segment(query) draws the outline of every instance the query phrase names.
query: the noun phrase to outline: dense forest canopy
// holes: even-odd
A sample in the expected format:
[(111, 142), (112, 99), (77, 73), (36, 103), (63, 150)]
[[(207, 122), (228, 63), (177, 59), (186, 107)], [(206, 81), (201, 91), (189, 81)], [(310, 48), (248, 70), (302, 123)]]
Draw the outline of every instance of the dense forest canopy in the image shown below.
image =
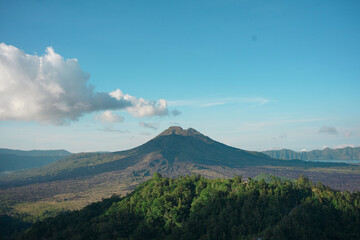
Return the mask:
[(22, 239), (255, 239), (360, 239), (360, 193), (356, 193), (334, 191), (320, 183), (316, 184), (311, 183), (306, 177), (301, 176), (294, 181), (284, 181), (275, 177), (268, 183), (262, 179), (258, 181), (250, 179), (245, 181), (239, 176), (229, 179), (206, 179), (199, 175), (183, 176), (176, 179), (162, 177), (160, 174), (155, 174), (152, 179), (141, 184), (130, 194), (122, 198), (116, 196), (88, 206), (81, 210), (68, 213), (36, 223), (24, 233), (15, 238)]
[(299, 152), (287, 149), (277, 150), (272, 150), (264, 151), (263, 153), (273, 158), (287, 160), (297, 159), (306, 160), (360, 160), (360, 147), (346, 147), (344, 148), (339, 148), (335, 149), (325, 148), (322, 150), (303, 151)]

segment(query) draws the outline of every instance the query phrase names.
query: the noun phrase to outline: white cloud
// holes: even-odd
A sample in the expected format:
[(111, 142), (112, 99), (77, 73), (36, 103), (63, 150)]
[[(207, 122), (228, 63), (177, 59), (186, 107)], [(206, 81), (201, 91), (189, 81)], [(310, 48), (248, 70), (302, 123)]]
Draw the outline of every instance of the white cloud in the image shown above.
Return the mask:
[(139, 122), (139, 125), (142, 127), (146, 128), (150, 128), (156, 130), (158, 129), (158, 124), (147, 123), (143, 122)]
[(151, 117), (156, 115), (159, 116), (163, 116), (168, 115), (167, 102), (166, 100), (162, 99), (161, 99), (157, 101), (149, 101), (142, 98), (138, 98), (131, 96), (127, 94), (123, 94), (121, 90), (119, 89), (118, 89), (110, 93), (110, 97), (111, 96), (119, 101), (124, 101), (124, 100), (131, 103), (131, 104), (128, 108), (127, 106), (127, 111), (131, 114), (136, 117), (144, 117), (146, 116)]
[(113, 113), (113, 112), (108, 110), (100, 114), (95, 116), (95, 120), (100, 121), (104, 123), (115, 123), (122, 122), (124, 121), (124, 117), (121, 116)]
[(329, 134), (334, 135), (338, 134), (338, 132), (336, 128), (335, 127), (323, 126), (323, 127), (319, 129), (319, 133)]
[(120, 96), (116, 93), (122, 92), (119, 89), (111, 93), (101, 92), (94, 91), (94, 86), (88, 84), (89, 75), (82, 71), (77, 59), (65, 59), (55, 52), (53, 48), (48, 47), (44, 56), (30, 55), (25, 53), (21, 50), (13, 46), (0, 43), (0, 120), (35, 121), (43, 123), (60, 124), (67, 124), (80, 118), (83, 114), (97, 111), (106, 110), (125, 109), (133, 115), (137, 117), (161, 115), (167, 115), (167, 104), (166, 100), (150, 101), (140, 98), (133, 97), (127, 94)]

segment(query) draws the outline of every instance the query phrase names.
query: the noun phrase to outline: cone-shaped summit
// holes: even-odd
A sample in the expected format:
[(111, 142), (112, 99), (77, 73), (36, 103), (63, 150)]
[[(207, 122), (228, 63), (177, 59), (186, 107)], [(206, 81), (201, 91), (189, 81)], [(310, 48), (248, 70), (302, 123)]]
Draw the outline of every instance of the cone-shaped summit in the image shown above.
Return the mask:
[(193, 136), (200, 135), (204, 136), (201, 133), (192, 128), (185, 130), (179, 126), (172, 126), (165, 130), (160, 134), (157, 136), (164, 136), (173, 134), (177, 135), (188, 136)]
[(209, 165), (240, 166), (263, 164), (272, 159), (264, 154), (256, 152), (251, 152), (228, 146), (219, 142), (215, 141), (192, 128), (185, 130), (178, 126), (174, 126), (167, 129), (153, 139), (141, 146), (135, 148), (138, 153), (148, 154), (156, 152), (162, 156), (160, 158), (171, 164), (182, 162), (183, 163), (202, 164)]

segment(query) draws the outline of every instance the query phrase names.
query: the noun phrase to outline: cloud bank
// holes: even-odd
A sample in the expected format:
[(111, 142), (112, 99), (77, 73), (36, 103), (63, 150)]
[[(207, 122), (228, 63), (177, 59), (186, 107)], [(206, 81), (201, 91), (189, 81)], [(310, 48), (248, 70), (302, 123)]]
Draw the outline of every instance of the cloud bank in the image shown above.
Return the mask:
[(97, 111), (125, 109), (131, 114), (136, 117), (147, 117), (168, 115), (167, 104), (166, 100), (150, 101), (124, 94), (118, 89), (111, 93), (103, 92), (96, 92), (93, 85), (88, 84), (89, 74), (82, 71), (77, 59), (65, 59), (54, 51), (53, 47), (48, 47), (44, 56), (30, 55), (13, 46), (0, 43), (0, 121), (8, 120), (23, 121), (34, 121), (59, 125), (66, 124), (77, 120), (84, 114)]
[(116, 123), (123, 122), (125, 118), (119, 115), (115, 114), (112, 112), (108, 110), (100, 114), (95, 116), (95, 120), (100, 121), (103, 123)]

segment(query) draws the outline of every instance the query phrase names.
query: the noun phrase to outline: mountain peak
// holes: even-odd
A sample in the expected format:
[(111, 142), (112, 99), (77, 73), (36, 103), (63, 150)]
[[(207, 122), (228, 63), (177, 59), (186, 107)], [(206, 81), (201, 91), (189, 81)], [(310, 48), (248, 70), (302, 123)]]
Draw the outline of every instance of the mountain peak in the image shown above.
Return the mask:
[(172, 126), (162, 132), (159, 136), (174, 135), (189, 136), (202, 135), (201, 133), (192, 128), (188, 128), (187, 130), (184, 129), (179, 126)]

